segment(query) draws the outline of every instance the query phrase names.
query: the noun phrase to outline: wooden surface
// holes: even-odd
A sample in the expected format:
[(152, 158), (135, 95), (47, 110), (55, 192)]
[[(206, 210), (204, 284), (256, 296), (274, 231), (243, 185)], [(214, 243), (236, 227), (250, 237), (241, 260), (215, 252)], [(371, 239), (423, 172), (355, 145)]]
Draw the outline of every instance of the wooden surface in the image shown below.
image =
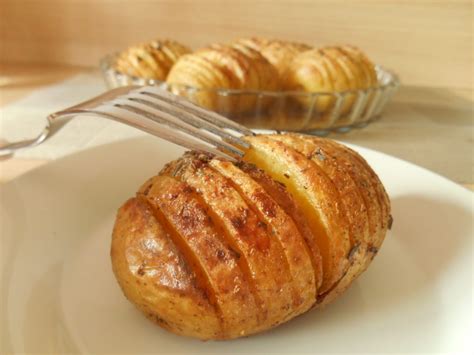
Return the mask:
[(75, 67), (60, 65), (36, 65), (14, 64), (11, 63), (7, 64), (0, 62), (0, 107), (16, 100), (24, 96), (38, 88), (64, 80), (73, 75), (85, 69)]
[[(471, 90), (416, 87), (404, 86), (389, 105), (383, 119), (366, 128), (344, 135), (334, 135), (330, 137), (384, 152), (409, 161), (434, 171), (471, 189), (474, 185), (473, 147), (474, 149), (472, 113), (473, 95)], [(16, 64), (0, 66), (0, 106), (13, 102), (46, 85), (61, 81), (72, 75), (84, 72), (82, 68), (72, 67)], [(0, 161), (0, 182), (6, 182), (36, 167), (49, 163), (44, 159), (14, 159)]]
[(89, 0), (0, 0), (0, 60), (7, 61), (63, 63), (95, 67), (102, 56), (138, 42), (156, 37), (173, 38), (196, 47), (212, 42), (230, 40), (237, 37), (257, 35), (304, 41), (314, 45), (341, 43), (351, 43), (360, 46), (377, 62), (398, 72), (406, 85), (421, 85), (431, 87), (472, 88), (473, 39), (472, 24), (472, 2), (468, 0), (441, 1), (437, 0), (405, 0), (325, 1), (321, 0), (277, 1), (234, 0), (218, 1), (203, 0), (195, 1), (174, 0), (160, 1), (141, 0), (131, 1)]

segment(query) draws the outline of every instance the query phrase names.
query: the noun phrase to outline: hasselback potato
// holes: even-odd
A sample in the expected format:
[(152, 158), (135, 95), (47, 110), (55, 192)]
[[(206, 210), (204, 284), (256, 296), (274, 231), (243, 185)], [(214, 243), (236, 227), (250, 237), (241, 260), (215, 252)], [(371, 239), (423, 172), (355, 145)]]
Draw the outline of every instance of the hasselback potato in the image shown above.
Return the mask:
[[(374, 64), (370, 61), (362, 51), (355, 47), (354, 46), (337, 46), (318, 48), (302, 52), (295, 57), (282, 80), (285, 90), (300, 91), (319, 93), (328, 93), (352, 91), (377, 87), (378, 83)], [(320, 96), (314, 103), (315, 107), (318, 112), (326, 112), (331, 108), (335, 101), (334, 95)], [(341, 109), (341, 114), (345, 114), (350, 111), (355, 100), (355, 96), (351, 94), (346, 96)], [(300, 98), (300, 103), (307, 107), (313, 104), (312, 98)]]
[(348, 288), (355, 278), (365, 270), (379, 249), (391, 222), (389, 199), (380, 180), (364, 159), (354, 151), (331, 140), (294, 134), (246, 136), (250, 146), (243, 159), (235, 162), (198, 152), (189, 152), (179, 159), (169, 163), (157, 175), (145, 182), (136, 195), (119, 208), (112, 238), (111, 255), (114, 273), (126, 297), (157, 324), (175, 333), (203, 339), (232, 339), (270, 329), (315, 307), (326, 305)]
[[(276, 91), (278, 86), (278, 76), (274, 67), (257, 51), (249, 47), (237, 43), (230, 45), (222, 45), (216, 44), (181, 57), (168, 74), (166, 81), (173, 93), (186, 97), (204, 107), (221, 112), (236, 113), (251, 110), (256, 105), (256, 98), (254, 94), (233, 96), (232, 94), (225, 96), (225, 100), (219, 101), (224, 95), (217, 95), (216, 90), (223, 89), (231, 90)], [(189, 86), (196, 89), (192, 91), (188, 90)]]
[(115, 62), (114, 66), (116, 70), (125, 74), (148, 79), (165, 80), (169, 71), (176, 61), (183, 55), (190, 52), (189, 48), (173, 40), (155, 40), (130, 47), (126, 50), (119, 54)]

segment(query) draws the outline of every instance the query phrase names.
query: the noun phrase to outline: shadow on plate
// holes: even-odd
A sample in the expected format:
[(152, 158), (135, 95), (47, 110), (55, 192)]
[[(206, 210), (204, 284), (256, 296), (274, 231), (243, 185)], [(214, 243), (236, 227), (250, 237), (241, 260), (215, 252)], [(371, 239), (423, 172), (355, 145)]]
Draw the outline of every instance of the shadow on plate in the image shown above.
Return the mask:
[(320, 327), (325, 328), (351, 322), (357, 323), (357, 319), (365, 319), (374, 317), (380, 313), (400, 312), (408, 314), (408, 310), (429, 293), (430, 298), (435, 297), (432, 293), (438, 281), (446, 272), (450, 272), (450, 265), (460, 252), (470, 247), (469, 242), (473, 224), (471, 212), (463, 207), (446, 201), (432, 199), (419, 195), (402, 195), (392, 199), (393, 228), (388, 234), (379, 254), (367, 270), (352, 286), (347, 292), (332, 304), (321, 310), (311, 311), (273, 330), (274, 333), (287, 332), (297, 332), (310, 326), (316, 332)]

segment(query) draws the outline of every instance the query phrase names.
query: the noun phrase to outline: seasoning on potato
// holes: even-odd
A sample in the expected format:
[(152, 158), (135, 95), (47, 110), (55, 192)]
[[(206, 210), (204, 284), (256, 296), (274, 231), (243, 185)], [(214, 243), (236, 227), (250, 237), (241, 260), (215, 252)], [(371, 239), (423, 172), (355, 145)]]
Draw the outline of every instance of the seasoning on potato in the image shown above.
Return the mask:
[(203, 339), (231, 339), (258, 333), (275, 327), (315, 307), (321, 307), (329, 303), (346, 290), (357, 277), (367, 268), (383, 241), (390, 223), (390, 202), (381, 181), (362, 157), (352, 150), (331, 140), (292, 134), (246, 136), (251, 146), (241, 161), (233, 162), (204, 153), (190, 152), (165, 166), (159, 174), (145, 182), (136, 195), (119, 208), (112, 238), (111, 255), (114, 273), (126, 297), (148, 317), (164, 328), (177, 334)]

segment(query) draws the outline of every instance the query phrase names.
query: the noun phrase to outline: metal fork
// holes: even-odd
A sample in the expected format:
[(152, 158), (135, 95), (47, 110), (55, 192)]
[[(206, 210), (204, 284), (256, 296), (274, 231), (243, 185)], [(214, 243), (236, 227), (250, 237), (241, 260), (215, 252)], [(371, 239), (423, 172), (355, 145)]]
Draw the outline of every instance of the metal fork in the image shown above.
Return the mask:
[(0, 146), (0, 156), (13, 154), (18, 150), (38, 145), (54, 135), (73, 118), (81, 114), (94, 115), (114, 120), (134, 127), (189, 149), (204, 151), (232, 160), (244, 155), (244, 150), (250, 146), (241, 136), (254, 134), (251, 130), (228, 119), (223, 116), (205, 109), (194, 104), (182, 97), (176, 96), (160, 88), (149, 86), (142, 87), (136, 86), (127, 86), (114, 89), (96, 97), (69, 108), (52, 114), (47, 117), (47, 123), (44, 129), (37, 137)]

